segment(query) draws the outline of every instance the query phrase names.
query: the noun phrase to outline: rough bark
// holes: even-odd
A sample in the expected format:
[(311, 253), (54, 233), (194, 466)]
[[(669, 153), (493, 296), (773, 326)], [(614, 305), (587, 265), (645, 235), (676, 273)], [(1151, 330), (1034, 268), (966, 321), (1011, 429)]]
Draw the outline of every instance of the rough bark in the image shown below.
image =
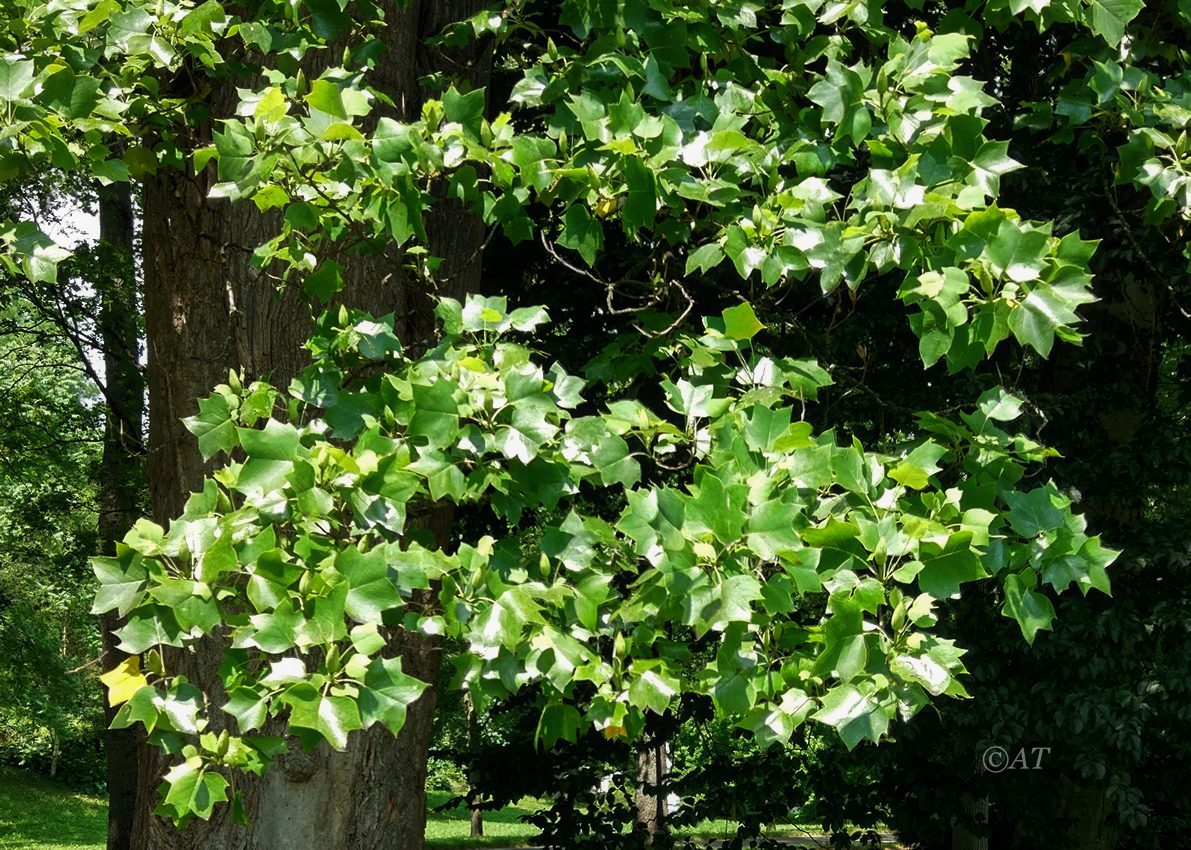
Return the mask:
[(636, 794), (636, 822), (646, 830), (652, 843), (654, 836), (666, 830), (667, 807), (666, 790), (669, 772), (668, 743), (655, 735), (649, 735), (643, 748), (638, 755), (637, 789)]
[(952, 835), (951, 850), (988, 850), (989, 846), (988, 828), (989, 802), (988, 797), (978, 797), (969, 793), (962, 793), (961, 800), (963, 819), (955, 825)]
[[(145, 385), (139, 362), (139, 312), (134, 262), (135, 226), (130, 185), (125, 183), (97, 187), (103, 279), (95, 282), (100, 291), (99, 335), (104, 357), (106, 414), (101, 466), (99, 532), (104, 553), (110, 553), (139, 516), (144, 487), (143, 417)], [(106, 732), (107, 783), (109, 804), (107, 849), (130, 850), (137, 795), (138, 732), (133, 728)], [(116, 648), (115, 630), (120, 624), (116, 613), (110, 612), (99, 619), (106, 666), (109, 670), (126, 656)], [(107, 721), (112, 721), (116, 710), (106, 707)]]
[[(266, 376), (283, 388), (306, 361), (303, 345), (311, 327), (310, 309), (296, 292), (277, 293), (273, 283), (248, 263), (252, 250), (276, 231), (276, 221), (257, 213), (251, 203), (232, 204), (207, 198), (213, 173), (163, 172), (145, 181), (145, 303), (149, 366), (150, 424), (148, 474), (153, 515), (164, 524), (181, 511), (188, 493), (198, 488), (206, 469), (181, 419), (197, 411), (197, 402), (232, 369), (243, 369), (249, 379)], [(434, 687), (410, 709), (404, 729), (396, 739), (380, 727), (353, 737), (346, 753), (333, 753), (324, 745), (310, 754), (293, 747), (262, 780), (236, 777), (252, 827), (232, 825), (227, 806), (181, 833), (151, 814), (159, 781), (168, 760), (155, 748), (143, 747), (134, 846), (159, 850), (267, 850), (316, 845), (331, 850), (414, 850), (422, 846), (425, 821), (424, 784), (434, 699)], [(481, 6), (476, 0), (425, 1), (388, 9), (390, 23), (383, 34), (390, 47), (373, 82), (397, 103), (397, 117), (410, 119), (422, 108), (417, 78), (435, 68), (456, 74), (460, 57), (442, 57), (423, 48), (426, 36)], [(379, 314), (395, 313), (398, 332), (409, 346), (429, 338), (434, 331), (430, 299), (390, 255), (339, 258), (347, 283), (343, 301)], [(439, 292), (456, 296), (478, 287), (483, 226), (473, 215), (444, 203), (427, 221), (432, 253), (444, 258)], [(217, 673), (223, 649), (214, 641), (191, 652), (169, 654), (169, 664), (206, 688), (212, 706), (222, 702)], [(395, 635), (392, 650), (401, 654), (405, 671), (432, 684), (439, 669), (439, 647), (412, 635)], [(236, 97), (233, 83), (212, 93), (212, 115), (231, 115)], [(478, 54), (465, 61), (474, 85), (482, 85), (487, 69)], [(450, 515), (438, 514), (424, 519), (442, 540), (449, 534)], [(226, 723), (216, 710), (212, 722)]]

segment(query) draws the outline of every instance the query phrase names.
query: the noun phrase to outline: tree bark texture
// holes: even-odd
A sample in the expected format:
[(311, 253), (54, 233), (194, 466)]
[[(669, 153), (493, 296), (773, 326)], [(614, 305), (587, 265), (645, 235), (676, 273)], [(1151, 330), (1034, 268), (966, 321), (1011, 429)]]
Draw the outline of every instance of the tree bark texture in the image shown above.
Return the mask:
[(665, 740), (652, 734), (647, 736), (644, 747), (638, 754), (637, 788), (636, 793), (636, 822), (649, 833), (651, 844), (653, 836), (666, 830), (669, 765), (668, 745)]
[[(101, 463), (99, 532), (103, 551), (109, 555), (140, 514), (144, 487), (144, 436), (145, 384), (140, 365), (139, 310), (134, 262), (135, 226), (131, 189), (127, 182), (97, 187), (103, 280), (96, 281), (100, 297), (99, 333), (105, 368), (105, 427)], [(107, 781), (109, 802), (107, 850), (131, 850), (133, 820), (136, 811), (139, 732), (134, 728), (106, 732)], [(112, 668), (126, 656), (116, 648), (114, 633), (120, 622), (114, 611), (99, 618), (106, 670)], [(104, 702), (106, 718), (110, 724), (116, 711)]]
[[(307, 360), (303, 346), (313, 325), (310, 308), (298, 293), (277, 291), (273, 283), (249, 262), (252, 251), (276, 232), (278, 222), (247, 204), (207, 199), (215, 175), (211, 169), (199, 173), (161, 172), (144, 182), (145, 304), (149, 368), (150, 422), (148, 472), (152, 512), (162, 524), (181, 512), (188, 494), (200, 487), (206, 471), (195, 442), (181, 422), (231, 369), (243, 369), (248, 380), (265, 377), (283, 389)], [(143, 747), (134, 847), (155, 850), (284, 850), (316, 846), (323, 850), (417, 850), (424, 844), (426, 759), (434, 707), (433, 686), (410, 709), (403, 732), (396, 739), (380, 726), (354, 736), (346, 752), (336, 754), (323, 745), (309, 754), (294, 745), (260, 781), (240, 774), (235, 779), (252, 826), (233, 825), (225, 805), (207, 822), (197, 821), (181, 832), (153, 814), (157, 785), (170, 760), (154, 747)], [(426, 37), (483, 6), (477, 0), (413, 1), (399, 10), (390, 3), (383, 37), (389, 47), (371, 81), (399, 106), (394, 118), (409, 120), (419, 114), (424, 96), (416, 81), (433, 69), (464, 78), (473, 86), (485, 85), (489, 62), (478, 48), (467, 56), (443, 56), (424, 47)], [(434, 335), (433, 302), (392, 254), (338, 257), (345, 279), (344, 303), (380, 314), (395, 313), (397, 333), (413, 348)], [(484, 227), (477, 217), (457, 206), (440, 203), (426, 221), (432, 254), (444, 258), (438, 293), (456, 297), (478, 288)], [(215, 640), (190, 652), (170, 652), (167, 663), (205, 688), (214, 727), (229, 721), (217, 708), (224, 700), (217, 673), (223, 649)], [(414, 635), (395, 634), (390, 654), (401, 654), (405, 672), (433, 684), (439, 668), (439, 647)], [(230, 82), (212, 94), (212, 116), (232, 115), (238, 81)], [(442, 540), (450, 534), (450, 515), (426, 518)], [(197, 130), (197, 145), (209, 137), (210, 127)]]
[(961, 795), (961, 804), (963, 819), (955, 825), (952, 834), (951, 850), (989, 850), (988, 824), (989, 816), (989, 801), (987, 797), (979, 797), (966, 792)]

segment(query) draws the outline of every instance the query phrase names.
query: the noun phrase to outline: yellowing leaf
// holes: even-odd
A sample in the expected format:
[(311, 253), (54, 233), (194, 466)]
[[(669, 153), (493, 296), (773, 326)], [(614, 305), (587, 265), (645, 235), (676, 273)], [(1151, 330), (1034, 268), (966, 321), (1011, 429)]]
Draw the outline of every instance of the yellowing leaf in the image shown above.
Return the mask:
[(112, 670), (100, 676), (100, 680), (108, 689), (109, 704), (114, 707), (127, 701), (139, 690), (148, 685), (148, 681), (141, 671), (139, 656), (130, 656)]
[(253, 111), (254, 118), (260, 119), (268, 123), (276, 122), (283, 118), (288, 110), (288, 103), (281, 89), (275, 86), (269, 88), (257, 103)]
[(604, 736), (609, 740), (620, 738), (627, 737), (627, 729), (623, 726), (612, 725), (604, 728), (602, 731)]

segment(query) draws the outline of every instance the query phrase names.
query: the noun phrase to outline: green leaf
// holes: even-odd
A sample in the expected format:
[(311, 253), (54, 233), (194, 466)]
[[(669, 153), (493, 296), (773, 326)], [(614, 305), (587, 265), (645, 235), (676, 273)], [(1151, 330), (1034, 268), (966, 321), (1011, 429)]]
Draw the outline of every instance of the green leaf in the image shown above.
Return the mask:
[(1026, 538), (1031, 538), (1059, 527), (1063, 525), (1069, 501), (1057, 489), (1052, 483), (1024, 493), (1020, 492), (1007, 493), (1005, 497), (1010, 509), (1007, 515), (1010, 524), (1014, 531)]
[(178, 732), (191, 735), (196, 735), (205, 728), (206, 721), (199, 716), (204, 707), (203, 693), (194, 686), (184, 682), (177, 682), (164, 696), (155, 701), (160, 714), (160, 718), (168, 721), (169, 727)]
[(524, 464), (529, 464), (537, 455), (539, 451), (557, 432), (557, 428), (546, 420), (542, 409), (534, 407), (519, 407), (514, 410), (511, 424), (498, 428), (494, 441), (494, 447), (507, 458), (520, 460)]
[(548, 526), (543, 531), (540, 547), (543, 553), (556, 560), (566, 569), (577, 572), (587, 567), (595, 556), (596, 537), (585, 529), (577, 514), (571, 513), (561, 527)]
[(423, 682), (402, 672), (401, 658), (383, 659), (378, 658), (371, 661), (364, 680), (365, 687), (360, 692), (359, 702), (365, 729), (380, 721), (394, 736), (400, 732), (404, 724), (409, 706), (418, 700), (428, 686)]
[(270, 460), (293, 460), (299, 445), (299, 432), (291, 425), (279, 422), (269, 418), (262, 429), (237, 429), (240, 444), (249, 457)]
[(994, 196), (998, 194), (1000, 189), (1000, 176), (1021, 169), (1022, 165), (1008, 155), (1008, 142), (985, 142), (970, 162), (974, 172), (974, 181), (987, 195)]
[(849, 750), (854, 749), (861, 740), (876, 741), (888, 730), (892, 709), (883, 705), (876, 695), (861, 690), (859, 685), (845, 684), (832, 689), (823, 697), (821, 709), (812, 715), (813, 718), (835, 728)]
[(35, 70), (34, 62), (30, 60), (14, 60), (0, 59), (0, 100), (11, 102), (20, 100), (31, 86), (34, 78)]
[(158, 808), (158, 813), (170, 816), (177, 822), (194, 815), (204, 819), (209, 819), (216, 804), (227, 801), (228, 781), (218, 773), (204, 769), (204, 762), (200, 757), (194, 756), (170, 769), (165, 775), (162, 790), (163, 801)]
[(325, 696), (309, 683), (300, 683), (290, 688), (282, 698), (291, 708), (289, 727), (309, 730), (318, 734), (335, 750), (343, 751), (347, 747), (349, 733), (363, 728), (356, 700), (341, 696)]
[(143, 601), (147, 572), (141, 562), (141, 556), (127, 549), (120, 557), (95, 557), (91, 559), (91, 565), (99, 584), (91, 611), (93, 615), (115, 610), (122, 618)]
[(473, 634), (478, 643), (489, 646), (502, 645), (510, 650), (515, 648), (520, 640), (523, 626), (532, 623), (543, 623), (540, 606), (531, 596), (527, 588), (523, 586), (514, 586), (504, 591), (490, 608), (476, 618)]
[(249, 619), (255, 631), (251, 640), (266, 653), (275, 654), (287, 651), (295, 645), (297, 632), (306, 620), (300, 611), (296, 611), (289, 599), (282, 599), (272, 611), (251, 615)]
[(147, 176), (155, 174), (159, 164), (157, 156), (153, 151), (146, 147), (137, 145), (127, 149), (122, 158), (128, 168), (130, 176), (134, 179), (142, 179)]
[(341, 551), (335, 558), (335, 568), (348, 579), (350, 586), (345, 603), (345, 611), (348, 616), (360, 623), (380, 623), (384, 612), (401, 606), (402, 602), (398, 589), (390, 579), (387, 551), (382, 548), (376, 548), (364, 554), (354, 546)]
[(1036, 576), (1030, 572), (1028, 581), (1017, 574), (1010, 574), (1005, 577), (1004, 586), (1005, 599), (1002, 611), (1003, 616), (1016, 620), (1027, 642), (1032, 644), (1038, 631), (1044, 629), (1049, 630), (1056, 615), (1049, 599), (1031, 589)]
[(749, 420), (744, 429), (745, 440), (750, 449), (764, 453), (774, 451), (778, 440), (787, 435), (791, 429), (793, 409), (789, 407), (775, 408), (759, 405), (751, 409)]
[(232, 543), (232, 535), (230, 531), (226, 531), (203, 553), (195, 574), (197, 580), (205, 582), (213, 581), (223, 574), (235, 570), (239, 564), (235, 549)]
[(1112, 46), (1116, 47), (1123, 40), (1127, 24), (1137, 16), (1144, 6), (1143, 0), (1087, 0), (1088, 10), (1088, 21), (1090, 28)]
[(400, 123), (386, 116), (380, 118), (372, 139), (373, 152), (379, 161), (387, 163), (398, 162), (413, 149), (414, 142), (411, 136), (411, 129), (409, 125)]
[(153, 686), (147, 686), (137, 691), (120, 708), (111, 724), (111, 729), (127, 729), (136, 723), (140, 723), (145, 727), (146, 733), (151, 734), (156, 727), (159, 715), (157, 704), (159, 693)]
[(147, 605), (136, 609), (131, 612), (125, 625), (116, 631), (121, 640), (118, 648), (131, 655), (137, 655), (155, 646), (182, 646), (182, 630), (170, 609), (152, 605)]
[(864, 635), (848, 635), (839, 645), (832, 674), (844, 682), (850, 681), (863, 671), (867, 662), (867, 649)]
[(653, 173), (640, 157), (627, 155), (624, 159), (624, 177), (628, 190), (623, 207), (620, 213), (626, 231), (634, 233), (644, 227), (652, 226), (658, 211), (658, 195)]
[(272, 123), (278, 121), (284, 117), (288, 108), (288, 104), (284, 94), (279, 86), (270, 86), (254, 107), (253, 117), (268, 123)]
[(284, 486), (289, 475), (293, 472), (294, 466), (293, 462), (288, 460), (270, 460), (262, 458), (249, 458), (240, 468), (233, 488), (251, 497), (261, 498), (265, 495), (275, 493)]
[(266, 720), (269, 701), (268, 697), (263, 697), (255, 691), (244, 687), (234, 689), (230, 692), (228, 701), (221, 709), (235, 718), (237, 722), (238, 731), (242, 734), (249, 731), (261, 728)]
[(864, 89), (863, 80), (857, 72), (850, 68), (845, 67), (833, 60), (829, 60), (825, 77), (810, 88), (808, 95), (809, 99), (822, 107), (823, 120), (838, 125), (843, 123), (850, 109), (860, 102)]
[(963, 416), (964, 420), (973, 430), (978, 435), (984, 434), (988, 423), (993, 421), (1002, 422), (1013, 421), (1019, 417), (1024, 403), (1022, 399), (1015, 396), (998, 386), (991, 389), (982, 394), (978, 400), (976, 412), (972, 414)]
[(238, 434), (227, 400), (222, 394), (217, 393), (198, 401), (199, 413), (195, 416), (185, 418), (184, 423), (188, 430), (197, 437), (198, 445), (204, 460), (209, 460), (217, 454), (223, 452), (229, 452), (240, 444)]
[(76, 76), (71, 69), (67, 68), (52, 74), (46, 81), (41, 94), (46, 104), (70, 119), (79, 119), (88, 117), (99, 103), (100, 79), (87, 76)]
[(777, 707), (760, 707), (754, 710), (740, 725), (753, 731), (762, 749), (775, 744), (786, 744), (796, 729), (807, 717), (815, 707), (813, 699), (803, 690), (795, 688), (784, 693)]
[(303, 98), (311, 107), (336, 118), (346, 120), (349, 116), (345, 107), (340, 87), (331, 81), (324, 79), (317, 79), (312, 82), (310, 92)]
[(817, 400), (819, 389), (832, 385), (834, 381), (830, 375), (816, 360), (808, 358), (788, 358), (784, 357), (777, 362), (787, 383), (797, 396), (806, 400)]
[(412, 437), (424, 438), (431, 447), (444, 448), (455, 443), (459, 436), (458, 405), (454, 399), (458, 386), (450, 380), (442, 379), (428, 385), (416, 383), (412, 386), (414, 409), (407, 432)]
[(717, 242), (712, 242), (703, 245), (696, 249), (688, 256), (685, 267), (685, 274), (689, 276), (694, 270), (705, 274), (720, 264), (726, 256), (722, 246)]
[(953, 536), (947, 547), (936, 555), (920, 555), (923, 567), (918, 576), (919, 587), (926, 593), (937, 599), (946, 599), (959, 592), (962, 584), (983, 578), (988, 575), (979, 556), (968, 547), (971, 536), (965, 532)]
[(577, 709), (570, 705), (558, 703), (551, 703), (544, 708), (537, 727), (535, 738), (547, 750), (560, 740), (575, 743), (578, 739), (578, 732), (582, 719)]
[(457, 123), (474, 136), (479, 137), (485, 106), (485, 90), (481, 88), (462, 95), (453, 85), (443, 94), (443, 108), (446, 119), (451, 122)]
[(938, 462), (947, 452), (946, 447), (927, 441), (918, 446), (893, 468), (888, 473), (888, 477), (909, 488), (921, 490), (927, 487), (931, 476), (940, 471)]
[(801, 547), (801, 542), (794, 528), (794, 519), (800, 514), (795, 506), (776, 499), (770, 499), (753, 508), (747, 527), (747, 538), (749, 547), (762, 559), (773, 560), (782, 552), (791, 552)]
[(334, 260), (328, 260), (319, 264), (316, 270), (305, 278), (303, 282), (303, 288), (306, 293), (324, 303), (328, 303), (334, 294), (342, 289), (344, 284), (341, 267)]
[(744, 671), (734, 670), (716, 677), (712, 689), (712, 698), (718, 710), (727, 716), (739, 716), (747, 713), (753, 705), (756, 695), (756, 689), (751, 680)]
[(734, 622), (749, 622), (753, 615), (753, 604), (762, 597), (761, 585), (753, 575), (736, 575), (726, 579), (720, 587), (720, 605), (716, 625)]
[(1056, 332), (1079, 321), (1076, 311), (1077, 307), (1097, 300), (1083, 283), (1072, 283), (1052, 285), (1043, 283), (1031, 290), (1009, 315), (1008, 326), (1018, 340), (1033, 347), (1045, 357), (1050, 354)]
[(951, 684), (952, 677), (945, 667), (940, 664), (928, 654), (918, 655), (898, 654), (890, 663), (890, 671), (904, 680), (919, 684), (933, 695), (938, 696), (944, 693)]
[(630, 704), (642, 710), (650, 710), (659, 715), (664, 713), (681, 688), (678, 680), (666, 674), (664, 668), (658, 666), (643, 670), (631, 683), (628, 692)]
[(1012, 281), (1019, 283), (1037, 280), (1046, 266), (1047, 245), (1049, 237), (1046, 232), (1034, 229), (1024, 229), (1012, 220), (1004, 220), (987, 249), (987, 254), (997, 272)]
[(699, 479), (696, 496), (687, 500), (687, 520), (700, 524), (714, 535), (721, 543), (728, 544), (736, 542), (741, 536), (746, 518), (744, 510), (748, 495), (747, 488), (740, 484), (725, 485), (720, 479), (705, 470)]
[(716, 387), (710, 384), (695, 385), (684, 378), (675, 382), (663, 381), (662, 386), (666, 394), (666, 403), (674, 410), (690, 419), (719, 416), (729, 404), (727, 399), (714, 398)]
[(571, 203), (563, 216), (563, 229), (558, 241), (560, 245), (577, 251), (589, 266), (594, 266), (597, 257), (604, 244), (603, 229), (602, 224), (592, 216), (586, 206), (580, 203)]
[(747, 301), (727, 309), (722, 314), (725, 327), (725, 335), (731, 339), (740, 340), (749, 340), (766, 327), (758, 319), (752, 307)]

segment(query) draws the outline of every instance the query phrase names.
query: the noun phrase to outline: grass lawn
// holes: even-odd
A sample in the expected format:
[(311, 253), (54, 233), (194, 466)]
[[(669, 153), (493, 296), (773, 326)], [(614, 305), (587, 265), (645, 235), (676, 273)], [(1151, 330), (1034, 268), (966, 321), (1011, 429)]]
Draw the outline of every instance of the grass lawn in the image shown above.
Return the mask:
[[(21, 770), (0, 766), (0, 850), (104, 850), (106, 829), (106, 803), (102, 798), (73, 792), (58, 784)], [(427, 847), (433, 850), (452, 850), (456, 848), (507, 847), (525, 844), (536, 833), (533, 827), (519, 821), (521, 815), (537, 810), (545, 804), (528, 797), (517, 806), (484, 813), (484, 838), (469, 839), (470, 823), (468, 810), (462, 807), (439, 812), (434, 810), (455, 795), (448, 792), (430, 791), (427, 795), (428, 808)], [(708, 837), (725, 837), (735, 833), (735, 825), (722, 821), (705, 821), (694, 828), (683, 832)], [(785, 824), (774, 827), (770, 834), (802, 834), (796, 826)]]
[(468, 847), (508, 847), (523, 844), (536, 833), (536, 828), (519, 820), (522, 815), (541, 808), (542, 802), (527, 798), (518, 805), (495, 811), (484, 811), (484, 838), (470, 839), (470, 814), (466, 808), (461, 807), (439, 812), (434, 810), (456, 795), (450, 792), (438, 791), (427, 791), (428, 817), (426, 836), (426, 846), (435, 850)]
[(107, 818), (105, 799), (71, 792), (60, 785), (25, 772), (0, 765), (0, 849), (9, 850), (104, 850)]
[[(77, 793), (34, 774), (0, 765), (0, 850), (104, 850), (106, 830), (106, 801), (101, 798)], [(469, 839), (470, 819), (466, 809), (454, 809), (443, 812), (430, 811), (427, 829), (427, 846), (439, 850), (457, 847), (506, 847), (521, 844), (534, 833), (533, 827), (519, 822), (519, 816), (540, 806), (535, 801), (526, 800), (523, 807), (508, 807), (499, 811), (485, 813), (485, 838), (473, 841)], [(447, 792), (430, 791), (427, 804), (433, 809), (455, 796)]]

